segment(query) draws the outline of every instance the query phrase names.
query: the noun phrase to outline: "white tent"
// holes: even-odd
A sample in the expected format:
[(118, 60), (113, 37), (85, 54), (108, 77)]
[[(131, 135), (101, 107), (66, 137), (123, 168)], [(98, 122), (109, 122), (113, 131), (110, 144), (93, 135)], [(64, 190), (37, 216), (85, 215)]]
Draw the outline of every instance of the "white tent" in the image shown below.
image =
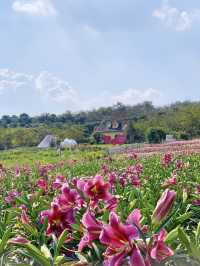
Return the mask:
[(171, 143), (176, 141), (176, 139), (172, 136), (174, 135), (166, 135), (166, 138), (165, 142), (167, 143)]
[(73, 139), (69, 139), (67, 138), (62, 142), (60, 143), (60, 147), (63, 148), (73, 148), (77, 146), (77, 142)]
[(50, 148), (52, 144), (55, 144), (56, 142), (56, 137), (52, 135), (46, 135), (44, 139), (42, 140), (38, 146), (38, 148)]

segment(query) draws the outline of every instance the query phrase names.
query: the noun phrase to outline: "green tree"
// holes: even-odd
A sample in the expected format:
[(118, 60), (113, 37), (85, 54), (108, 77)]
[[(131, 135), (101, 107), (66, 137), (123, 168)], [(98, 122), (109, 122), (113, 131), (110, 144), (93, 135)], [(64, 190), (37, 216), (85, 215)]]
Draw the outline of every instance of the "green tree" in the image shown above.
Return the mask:
[(151, 143), (160, 143), (166, 138), (166, 134), (164, 130), (159, 128), (150, 128), (148, 131), (147, 136), (148, 142)]

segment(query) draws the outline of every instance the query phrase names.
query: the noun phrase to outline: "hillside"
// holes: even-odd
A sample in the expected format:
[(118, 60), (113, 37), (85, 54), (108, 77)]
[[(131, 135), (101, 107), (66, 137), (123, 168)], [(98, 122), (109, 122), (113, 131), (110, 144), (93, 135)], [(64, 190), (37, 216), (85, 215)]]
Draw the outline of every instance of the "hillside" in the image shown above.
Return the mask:
[(85, 143), (91, 142), (91, 135), (95, 126), (99, 124), (103, 120), (115, 119), (128, 120), (129, 122), (128, 134), (130, 143), (135, 142), (143, 142), (147, 140), (147, 135), (150, 129), (155, 128), (160, 128), (167, 134), (172, 134), (178, 139), (192, 139), (200, 136), (200, 102), (180, 102), (174, 103), (168, 106), (160, 107), (156, 107), (150, 102), (144, 102), (144, 103), (131, 106), (127, 106), (120, 103), (110, 107), (103, 107), (98, 109), (73, 113), (69, 111), (59, 115), (51, 114), (42, 114), (39, 116), (34, 116), (32, 117), (24, 113), (18, 116), (14, 115), (11, 116), (7, 115), (2, 116), (0, 120), (0, 148), (2, 149), (23, 146), (36, 146), (46, 134), (55, 134), (61, 139), (66, 137), (75, 138), (78, 142)]

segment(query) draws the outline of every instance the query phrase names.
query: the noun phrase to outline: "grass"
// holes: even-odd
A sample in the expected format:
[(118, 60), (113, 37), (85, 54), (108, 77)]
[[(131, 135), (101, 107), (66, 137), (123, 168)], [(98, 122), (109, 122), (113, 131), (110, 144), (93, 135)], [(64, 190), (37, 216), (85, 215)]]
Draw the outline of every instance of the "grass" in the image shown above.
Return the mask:
[(87, 158), (89, 159), (94, 157), (95, 158), (99, 156), (101, 157), (105, 152), (105, 147), (91, 146), (93, 147), (81, 147), (75, 150), (71, 151), (72, 150), (67, 150), (63, 151), (61, 155), (59, 153), (56, 149), (51, 148), (47, 149), (29, 148), (21, 148), (4, 151), (0, 151), (0, 163), (7, 167), (10, 167), (18, 165), (20, 166), (28, 164), (34, 166), (35, 162), (39, 161), (43, 164), (50, 163), (56, 163), (62, 160), (67, 160), (74, 159), (81, 160), (81, 158)]

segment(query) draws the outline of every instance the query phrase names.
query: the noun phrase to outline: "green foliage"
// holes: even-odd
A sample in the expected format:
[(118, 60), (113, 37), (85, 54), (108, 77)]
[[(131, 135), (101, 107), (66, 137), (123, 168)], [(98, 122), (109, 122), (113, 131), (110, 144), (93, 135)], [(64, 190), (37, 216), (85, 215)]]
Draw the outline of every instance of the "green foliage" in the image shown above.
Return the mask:
[[(0, 150), (4, 150), (12, 148), (23, 147), (30, 147), (37, 146), (44, 137), (49, 134), (55, 135), (58, 139), (58, 141), (63, 140), (66, 138), (70, 138), (74, 139), (78, 142), (82, 142), (85, 140), (84, 127), (79, 125), (68, 125), (70, 126), (62, 125), (64, 126), (58, 128), (54, 127), (42, 126), (34, 128), (24, 128), (20, 127), (12, 128), (0, 128)], [(54, 147), (56, 143), (52, 143), (52, 147)]]
[[(94, 110), (75, 113), (72, 113), (68, 111), (61, 115), (49, 114), (42, 114), (38, 116), (32, 117), (25, 113), (18, 115), (20, 116), (12, 115), (13, 116), (5, 115), (0, 119), (0, 150), (8, 149), (21, 146), (36, 146), (42, 138), (47, 134), (55, 134), (61, 139), (68, 137), (74, 138), (81, 143), (94, 143), (94, 139), (91, 140), (90, 136), (92, 135), (94, 127), (98, 125), (102, 120), (113, 119), (127, 120), (131, 123), (127, 130), (129, 143), (140, 142), (144, 142), (147, 135), (150, 129), (162, 128), (166, 133), (174, 135), (176, 138), (185, 140), (193, 138), (200, 137), (200, 102), (178, 102), (167, 106), (155, 108), (150, 102), (144, 102), (144, 103), (131, 106), (127, 106), (120, 103), (113, 106), (100, 108)], [(99, 136), (94, 136), (96, 144), (101, 142)], [(160, 141), (158, 136), (154, 136), (153, 138), (156, 142)]]
[(145, 135), (143, 131), (139, 128), (135, 127), (134, 124), (130, 123), (129, 124), (129, 125), (127, 129), (127, 133), (128, 143), (141, 143), (145, 141)]
[(164, 130), (160, 128), (150, 128), (148, 131), (147, 136), (148, 142), (151, 143), (160, 143), (165, 140), (166, 134)]

